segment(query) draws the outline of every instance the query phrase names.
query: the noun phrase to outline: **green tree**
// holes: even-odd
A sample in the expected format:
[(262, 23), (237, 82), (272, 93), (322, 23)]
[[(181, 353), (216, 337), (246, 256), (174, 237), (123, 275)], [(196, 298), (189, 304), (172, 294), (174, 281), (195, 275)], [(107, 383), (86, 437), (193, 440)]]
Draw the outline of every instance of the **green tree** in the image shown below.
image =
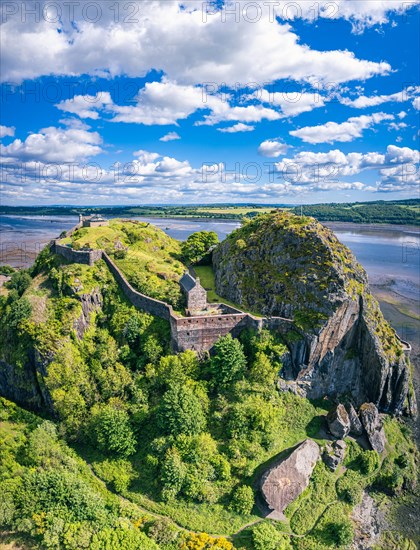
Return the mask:
[(136, 441), (130, 424), (129, 417), (127, 412), (110, 404), (105, 405), (95, 405), (92, 410), (92, 417), (90, 425), (90, 436), (99, 449), (107, 453), (115, 454), (121, 456), (128, 456), (134, 453), (136, 449)]
[(239, 379), (244, 375), (246, 366), (246, 358), (241, 343), (229, 334), (220, 338), (216, 343), (214, 347), (214, 355), (211, 359), (210, 363), (211, 373), (216, 384), (219, 388), (223, 388), (235, 381)]
[(234, 511), (240, 514), (250, 514), (252, 510), (254, 503), (254, 495), (253, 491), (251, 487), (246, 485), (238, 487), (234, 492), (232, 498), (230, 506)]
[(201, 401), (195, 394), (192, 388), (188, 384), (175, 383), (172, 387), (167, 390), (162, 398), (162, 402), (159, 413), (159, 423), (162, 429), (171, 435), (176, 436), (180, 434), (195, 435), (200, 433), (205, 429), (206, 421)]
[(181, 458), (178, 450), (174, 448), (171, 448), (167, 450), (162, 466), (161, 479), (163, 484), (162, 497), (165, 500), (170, 500), (176, 497), (180, 491), (186, 475), (186, 467)]
[(219, 242), (217, 234), (213, 231), (201, 231), (191, 234), (182, 244), (182, 252), (185, 258), (189, 261), (195, 263), (205, 256), (210, 249)]
[(15, 289), (18, 293), (20, 297), (30, 285), (32, 280), (30, 275), (27, 270), (21, 270), (15, 272), (11, 275), (11, 279), (5, 284), (6, 288), (11, 289)]
[(25, 296), (16, 301), (11, 304), (8, 319), (8, 325), (14, 329), (18, 328), (20, 324), (31, 316), (32, 312), (32, 307), (30, 302)]

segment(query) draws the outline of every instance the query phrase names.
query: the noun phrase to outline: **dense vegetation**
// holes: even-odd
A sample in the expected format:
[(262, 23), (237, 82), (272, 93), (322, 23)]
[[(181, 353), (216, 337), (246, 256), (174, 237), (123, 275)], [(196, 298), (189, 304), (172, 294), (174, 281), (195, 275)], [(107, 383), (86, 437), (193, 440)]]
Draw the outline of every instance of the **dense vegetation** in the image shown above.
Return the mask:
[(420, 221), (420, 200), (416, 199), (392, 202), (381, 201), (366, 203), (335, 203), (312, 205), (306, 205), (302, 207), (296, 207), (293, 211), (297, 216), (301, 214), (314, 217), (320, 221), (363, 223), (368, 224), (377, 223), (382, 224), (419, 225)]
[(244, 217), (251, 217), (278, 208), (292, 209), (296, 214), (301, 214), (301, 208), (304, 215), (310, 215), (321, 221), (336, 221), (360, 223), (382, 223), (419, 225), (420, 199), (407, 199), (395, 201), (376, 201), (368, 202), (309, 205), (300, 206), (275, 204), (269, 205), (243, 204), (176, 206), (149, 206), (82, 207), (19, 207), (4, 206), (0, 207), (0, 214), (41, 215), (86, 214), (100, 213), (109, 216), (125, 216), (182, 217), (195, 218), (240, 219)]
[[(20, 370), (22, 389), (32, 382), (27, 373), (36, 372), (41, 397), (31, 405), (43, 410), (46, 420), (26, 412), (3, 400), (0, 426), (1, 480), (4, 496), (0, 503), (0, 527), (11, 539), (30, 548), (98, 549), (229, 550), (327, 549), (346, 545), (353, 535), (352, 508), (359, 503), (363, 487), (376, 492), (382, 500), (404, 493), (414, 484), (416, 452), (405, 425), (396, 419), (387, 421), (388, 448), (383, 460), (349, 440), (345, 466), (333, 474), (319, 462), (307, 490), (287, 509), (287, 522), (263, 521), (255, 504), (257, 479), (273, 458), (310, 436), (323, 445), (320, 429), (330, 405), (329, 401), (314, 402), (277, 390), (276, 382), (284, 349), (274, 334), (244, 332), (239, 340), (228, 336), (219, 340), (211, 357), (198, 357), (192, 350), (174, 356), (169, 349), (169, 324), (133, 308), (125, 299), (102, 260), (93, 267), (71, 264), (45, 249), (32, 270), (14, 272), (0, 301), (0, 359)], [(159, 248), (161, 233), (142, 224), (113, 225), (77, 233), (70, 244), (108, 247), (114, 256), (118, 251), (133, 248), (139, 263), (136, 272), (162, 262), (168, 270), (178, 274), (178, 247), (169, 240), (165, 249)], [(82, 310), (81, 297), (96, 296), (101, 304), (88, 312)]]

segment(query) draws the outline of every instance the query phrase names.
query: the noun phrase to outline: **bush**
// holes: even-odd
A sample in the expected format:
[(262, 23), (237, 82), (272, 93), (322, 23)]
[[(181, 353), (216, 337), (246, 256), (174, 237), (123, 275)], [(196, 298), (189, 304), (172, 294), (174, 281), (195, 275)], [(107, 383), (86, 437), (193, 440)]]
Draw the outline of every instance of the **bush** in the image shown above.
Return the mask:
[(246, 515), (251, 513), (254, 503), (254, 494), (252, 488), (244, 485), (239, 487), (234, 491), (231, 502), (230, 506), (232, 510), (240, 514)]
[(15, 268), (7, 264), (0, 266), (0, 275), (8, 276), (9, 275), (15, 272)]
[(148, 530), (147, 535), (160, 545), (167, 545), (175, 541), (178, 537), (179, 532), (176, 526), (167, 518), (160, 518), (155, 520)]
[(356, 505), (360, 503), (362, 498), (363, 490), (361, 475), (354, 471), (348, 470), (337, 482), (337, 492), (340, 498), (352, 505)]
[(331, 537), (338, 547), (346, 546), (353, 542), (354, 536), (354, 532), (352, 524), (349, 520), (345, 520), (335, 523), (330, 523), (327, 527), (327, 531)]
[(119, 250), (115, 250), (114, 254), (114, 258), (117, 259), (121, 260), (126, 258), (127, 254), (127, 250), (123, 249), (117, 249)]
[(30, 275), (27, 270), (22, 270), (15, 272), (11, 275), (11, 279), (5, 283), (6, 288), (13, 289), (17, 291), (19, 296), (22, 296), (25, 291), (30, 285), (32, 280)]
[(12, 328), (17, 329), (22, 322), (30, 317), (32, 313), (32, 307), (30, 303), (27, 298), (23, 297), (11, 304), (10, 311), (8, 318), (8, 325)]
[(124, 457), (135, 453), (136, 447), (136, 442), (129, 420), (127, 412), (110, 405), (96, 405), (92, 410), (92, 418), (90, 424), (90, 436), (99, 449), (105, 453), (116, 454)]
[(268, 523), (258, 523), (252, 530), (252, 538), (255, 550), (287, 550), (292, 548), (289, 537), (278, 532), (272, 524)]
[(366, 451), (361, 453), (358, 458), (358, 464), (361, 472), (365, 475), (370, 475), (379, 467), (380, 463), (380, 457), (378, 453), (373, 450), (369, 450), (371, 451)]

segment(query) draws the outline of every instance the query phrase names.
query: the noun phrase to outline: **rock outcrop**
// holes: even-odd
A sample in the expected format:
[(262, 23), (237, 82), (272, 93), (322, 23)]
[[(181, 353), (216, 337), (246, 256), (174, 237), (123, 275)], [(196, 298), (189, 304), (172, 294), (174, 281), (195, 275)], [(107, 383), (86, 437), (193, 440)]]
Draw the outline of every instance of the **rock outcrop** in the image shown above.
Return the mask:
[(351, 424), (349, 416), (344, 405), (339, 404), (335, 407), (328, 413), (327, 418), (328, 427), (331, 434), (338, 439), (342, 439), (346, 437), (350, 432)]
[(350, 434), (355, 435), (353, 436), (358, 436), (362, 435), (363, 431), (363, 427), (361, 422), (356, 411), (351, 403), (347, 403), (345, 406), (350, 422)]
[(356, 407), (367, 401), (375, 403), (382, 412), (413, 412), (415, 406), (411, 399), (409, 361), (395, 332), (384, 319), (377, 302), (370, 293), (366, 274), (347, 247), (341, 244), (332, 232), (312, 218), (294, 216), (283, 211), (257, 217), (231, 234), (214, 250), (213, 259), (217, 294), (251, 311), (267, 316), (292, 319), (293, 323), (281, 325), (277, 330), (288, 349), (287, 355), (282, 358), (283, 366), (282, 376), (292, 390), (310, 398), (350, 396)]
[(372, 449), (380, 453), (384, 452), (386, 439), (381, 418), (380, 417), (377, 407), (372, 403), (365, 403), (360, 408), (360, 415), (363, 426), (367, 434), (368, 439)]
[(101, 308), (103, 303), (103, 299), (101, 294), (98, 289), (97, 289), (90, 293), (81, 294), (78, 298), (80, 299), (82, 307), (82, 312), (79, 318), (74, 321), (74, 326), (78, 338), (81, 339), (85, 331), (89, 328), (90, 322), (90, 317), (91, 313), (97, 311)]
[(346, 447), (346, 443), (342, 440), (337, 440), (331, 444), (327, 443), (322, 456), (323, 460), (327, 467), (334, 471), (338, 468), (339, 465), (343, 462), (345, 455)]
[(308, 438), (294, 450), (289, 457), (267, 471), (262, 477), (260, 486), (261, 491), (269, 510), (269, 517), (276, 519), (283, 519), (283, 512), (286, 507), (299, 496), (308, 485), (310, 477), (320, 454), (319, 446), (313, 441)]

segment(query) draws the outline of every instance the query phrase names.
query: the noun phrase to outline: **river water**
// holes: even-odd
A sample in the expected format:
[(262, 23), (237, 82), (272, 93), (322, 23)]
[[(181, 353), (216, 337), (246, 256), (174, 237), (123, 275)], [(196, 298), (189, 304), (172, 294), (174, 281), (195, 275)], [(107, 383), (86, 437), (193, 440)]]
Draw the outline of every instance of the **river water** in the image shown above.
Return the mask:
[[(412, 299), (418, 299), (420, 295), (420, 233), (418, 228), (403, 226), (373, 226), (342, 223), (327, 223), (339, 239), (350, 248), (368, 273), (371, 283), (378, 284), (393, 283), (398, 292)], [(36, 255), (48, 241), (74, 226), (77, 221), (76, 216), (12, 216), (0, 215), (0, 263), (8, 263), (16, 267), (29, 266)], [(192, 233), (201, 230), (215, 231), (221, 240), (239, 226), (239, 222), (226, 220), (201, 220), (149, 218), (140, 219), (154, 224), (166, 231), (170, 236), (183, 241)]]

